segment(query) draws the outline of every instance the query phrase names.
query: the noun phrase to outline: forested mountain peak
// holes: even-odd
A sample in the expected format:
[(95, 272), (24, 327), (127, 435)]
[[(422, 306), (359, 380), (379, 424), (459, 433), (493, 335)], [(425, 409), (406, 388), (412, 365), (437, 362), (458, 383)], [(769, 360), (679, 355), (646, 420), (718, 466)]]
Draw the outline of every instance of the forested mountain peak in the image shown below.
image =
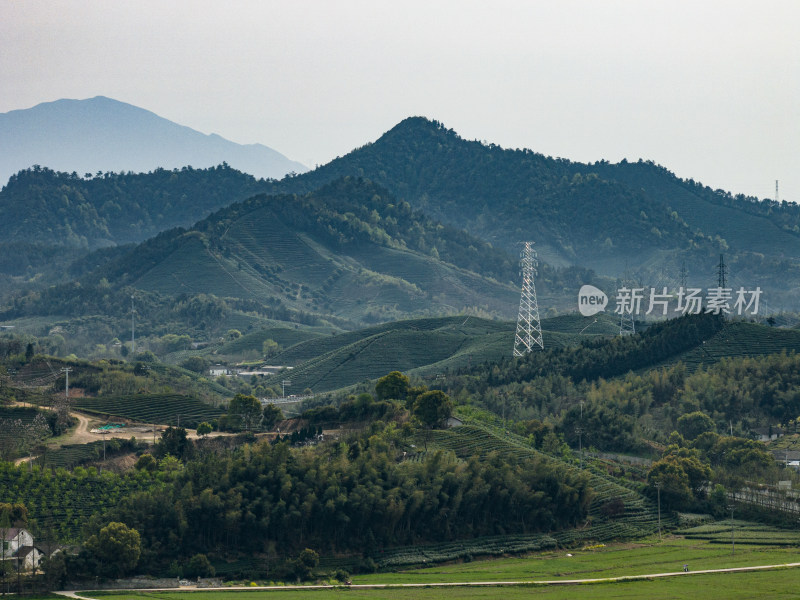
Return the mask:
[(713, 284), (714, 268), (724, 253), (733, 285), (770, 289), (775, 305), (791, 306), (785, 283), (800, 287), (800, 210), (791, 205), (713, 190), (693, 180), (682, 180), (664, 167), (645, 160), (585, 164), (546, 156), (527, 149), (504, 149), (496, 144), (464, 139), (443, 124), (420, 116), (406, 119), (374, 141), (311, 172), (273, 184), (273, 191), (310, 191), (331, 180), (346, 175), (368, 177), (424, 213), (515, 254), (517, 241), (534, 240), (541, 259), (553, 266), (580, 265), (614, 278), (628, 277), (647, 285), (677, 286), (682, 265), (688, 270), (688, 283), (703, 287)]

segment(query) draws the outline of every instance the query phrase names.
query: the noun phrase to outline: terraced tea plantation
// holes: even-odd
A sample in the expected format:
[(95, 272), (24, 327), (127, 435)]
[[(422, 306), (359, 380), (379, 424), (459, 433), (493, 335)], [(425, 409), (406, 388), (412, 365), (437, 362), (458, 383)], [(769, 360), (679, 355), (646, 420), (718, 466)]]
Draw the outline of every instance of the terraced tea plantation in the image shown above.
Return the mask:
[(680, 361), (686, 365), (687, 371), (693, 372), (701, 366), (707, 366), (718, 362), (724, 358), (735, 358), (751, 356), (763, 356), (785, 352), (800, 352), (800, 331), (793, 329), (781, 329), (753, 323), (741, 322), (727, 323), (723, 329), (702, 345), (689, 351), (671, 358), (666, 364), (674, 364)]
[(92, 398), (80, 398), (74, 405), (79, 410), (105, 416), (121, 418), (136, 422), (151, 424), (151, 423), (194, 428), (201, 422), (214, 420), (224, 413), (223, 409), (202, 402), (193, 397), (175, 394), (142, 394), (129, 396), (111, 396)]
[[(560, 545), (569, 544), (579, 540), (590, 539), (598, 540), (629, 539), (651, 535), (658, 531), (658, 511), (654, 503), (639, 493), (634, 483), (624, 479), (616, 479), (610, 476), (601, 464), (596, 465), (589, 461), (584, 464), (583, 473), (587, 475), (594, 494), (589, 510), (590, 522), (586, 528), (551, 535)], [(578, 466), (558, 458), (543, 454), (531, 447), (525, 439), (485, 422), (469, 422), (462, 426), (446, 430), (432, 431), (428, 447), (429, 451), (432, 447), (450, 450), (460, 457), (497, 452), (505, 456), (515, 456), (521, 458), (537, 457), (559, 462), (568, 470), (577, 470)], [(666, 514), (661, 514), (662, 528), (673, 528), (678, 521)], [(615, 516), (608, 516), (606, 509), (611, 501), (621, 507), (621, 512)], [(522, 543), (531, 543), (534, 547), (541, 542), (533, 536), (523, 536), (531, 539)]]
[(34, 419), (38, 411), (36, 408), (18, 407), (0, 407), (0, 421), (11, 420), (9, 421), (19, 420), (24, 424), (30, 424)]
[[(425, 377), (486, 362), (500, 360), (511, 353), (515, 328), (514, 322), (500, 322), (469, 316), (422, 319), (395, 322), (347, 333), (320, 337), (292, 346), (270, 360), (277, 364), (295, 366), (290, 375), (293, 389), (309, 388), (315, 393), (329, 391), (349, 386), (368, 379), (375, 379), (395, 370)], [(584, 339), (608, 333), (607, 319), (597, 323), (581, 317), (558, 317), (543, 321), (544, 341), (546, 348), (560, 348), (573, 345)], [(287, 375), (278, 375), (268, 380), (267, 385), (278, 386)], [(581, 334), (581, 330), (595, 326), (595, 333)]]
[[(48, 449), (39, 454), (34, 461), (39, 466), (50, 468), (63, 468), (70, 469), (76, 466), (97, 461), (102, 461), (104, 456), (104, 442), (100, 440), (84, 444), (69, 444), (53, 449)], [(106, 441), (105, 456), (109, 459), (127, 450), (120, 449), (119, 440), (111, 439)]]
[(782, 529), (762, 524), (736, 520), (734, 518), (733, 522), (724, 520), (675, 532), (689, 539), (704, 540), (714, 543), (731, 545), (733, 538), (734, 544), (768, 546), (787, 546), (791, 545), (800, 546), (800, 530), (794, 529)]

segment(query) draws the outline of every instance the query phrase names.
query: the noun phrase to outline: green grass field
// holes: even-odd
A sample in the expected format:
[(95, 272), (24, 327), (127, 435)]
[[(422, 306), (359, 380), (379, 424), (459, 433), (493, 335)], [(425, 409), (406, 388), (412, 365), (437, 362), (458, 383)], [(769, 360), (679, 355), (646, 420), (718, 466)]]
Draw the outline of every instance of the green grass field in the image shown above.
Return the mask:
[[(426, 598), (526, 598), (532, 596), (563, 599), (580, 597), (601, 599), (610, 598), (752, 598), (755, 594), (764, 599), (794, 597), (800, 572), (798, 568), (736, 573), (692, 574), (699, 570), (800, 562), (800, 551), (796, 548), (768, 548), (750, 547), (732, 556), (728, 549), (707, 542), (677, 538), (667, 538), (660, 543), (656, 538), (647, 543), (628, 544), (581, 550), (564, 551), (540, 553), (528, 556), (453, 564), (401, 572), (353, 576), (352, 585), (368, 584), (383, 585), (415, 584), (421, 587), (409, 588), (364, 589), (354, 588), (281, 590), (156, 591), (152, 592), (96, 592), (83, 595), (90, 598), (113, 598), (119, 600), (154, 598), (161, 600), (246, 600), (267, 595), (271, 598), (310, 598), (317, 600), (336, 598), (371, 598), (391, 600)], [(468, 587), (427, 587), (433, 583), (508, 582), (574, 580), (643, 575), (681, 571), (683, 563), (689, 565), (690, 575), (629, 581), (575, 584)]]
[(567, 579), (585, 579), (649, 574), (654, 573), (680, 571), (683, 564), (688, 564), (691, 570), (720, 569), (758, 565), (800, 562), (800, 548), (750, 545), (736, 548), (736, 553), (732, 555), (730, 545), (718, 544), (705, 540), (666, 537), (661, 543), (655, 537), (646, 543), (610, 544), (604, 547), (583, 550), (579, 549), (551, 551), (525, 556), (467, 562), (404, 570), (396, 572), (353, 576), (353, 583), (421, 583), (444, 582), (519, 581)]
[(658, 600), (720, 598), (731, 600), (750, 599), (757, 595), (760, 600), (769, 600), (795, 597), (798, 575), (797, 568), (759, 572), (679, 576), (672, 578), (590, 585), (487, 587), (357, 589), (298, 590), (250, 591), (147, 592), (143, 593), (122, 592), (111, 594), (103, 591), (82, 597), (91, 598), (112, 597), (116, 600), (141, 600), (145, 598), (156, 598), (160, 600), (253, 600), (266, 597), (276, 600), (310, 598), (314, 600), (328, 600), (346, 598), (362, 598), (374, 600), (413, 600), (427, 598), (480, 600), (501, 598), (511, 600), (535, 597), (563, 600), (573, 600), (578, 597), (592, 600), (629, 598)]

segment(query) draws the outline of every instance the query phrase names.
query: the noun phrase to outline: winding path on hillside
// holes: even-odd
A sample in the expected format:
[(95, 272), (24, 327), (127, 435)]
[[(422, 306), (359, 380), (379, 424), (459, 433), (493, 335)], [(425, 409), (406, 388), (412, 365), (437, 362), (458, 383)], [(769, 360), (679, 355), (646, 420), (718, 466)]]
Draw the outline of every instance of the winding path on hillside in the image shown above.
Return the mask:
[[(458, 582), (421, 583), (357, 584), (332, 586), (326, 585), (241, 586), (209, 587), (187, 586), (164, 588), (119, 589), (114, 591), (125, 592), (140, 592), (223, 591), (263, 591), (333, 589), (339, 588), (356, 589), (424, 588), (477, 587), (532, 586), (552, 586), (627, 582), (640, 580), (708, 574), (734, 573), (794, 568), (800, 567), (800, 562), (792, 563), (690, 571), (671, 572), (585, 579), (534, 580), (514, 581)], [(55, 591), (55, 593), (60, 595), (81, 600), (96, 600), (90, 594), (95, 590), (86, 590), (68, 591)]]

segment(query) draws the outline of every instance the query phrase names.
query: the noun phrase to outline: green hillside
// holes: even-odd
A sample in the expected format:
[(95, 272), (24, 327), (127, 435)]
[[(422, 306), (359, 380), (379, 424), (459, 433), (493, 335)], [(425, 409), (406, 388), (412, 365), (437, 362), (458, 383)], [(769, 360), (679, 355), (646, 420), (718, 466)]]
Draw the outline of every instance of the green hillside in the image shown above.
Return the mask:
[(702, 344), (690, 350), (675, 356), (663, 364), (671, 365), (681, 361), (685, 366), (691, 373), (701, 367), (705, 368), (725, 359), (764, 356), (786, 352), (800, 353), (800, 331), (793, 329), (782, 329), (754, 323), (738, 321), (726, 323), (724, 328)]
[[(120, 258), (112, 260), (76, 284), (66, 284), (27, 296), (24, 303), (17, 301), (3, 316), (8, 319), (57, 311), (65, 315), (122, 313), (129, 287), (147, 294), (137, 310), (162, 310), (172, 296), (190, 305), (197, 297), (226, 299), (230, 306), (271, 319), (312, 324), (332, 318), (335, 325), (382, 322), (412, 316), (470, 312), (509, 317), (515, 313), (519, 291), (510, 283), (516, 276), (516, 265), (507, 255), (459, 231), (444, 227), (386, 195), (385, 191), (364, 180), (344, 179), (306, 196), (258, 196), (215, 213), (188, 231), (177, 229), (156, 236)], [(206, 328), (212, 327), (211, 314), (203, 320)], [(197, 320), (194, 310), (184, 318)]]
[[(309, 388), (315, 392), (324, 392), (380, 377), (394, 370), (425, 376), (468, 368), (476, 364), (497, 362), (512, 355), (516, 323), (506, 321), (495, 321), (469, 316), (399, 321), (346, 333), (316, 338), (294, 345), (269, 360), (275, 364), (294, 367), (290, 373), (285, 373), (268, 380), (268, 385), (278, 385), (282, 379), (290, 378), (295, 389)], [(611, 316), (601, 315), (597, 320), (571, 315), (542, 320), (543, 340), (548, 351), (572, 346), (580, 341), (618, 333), (618, 325)]]

